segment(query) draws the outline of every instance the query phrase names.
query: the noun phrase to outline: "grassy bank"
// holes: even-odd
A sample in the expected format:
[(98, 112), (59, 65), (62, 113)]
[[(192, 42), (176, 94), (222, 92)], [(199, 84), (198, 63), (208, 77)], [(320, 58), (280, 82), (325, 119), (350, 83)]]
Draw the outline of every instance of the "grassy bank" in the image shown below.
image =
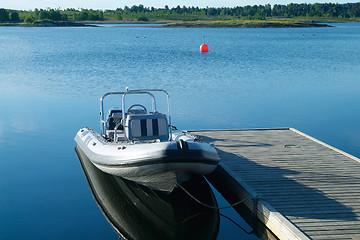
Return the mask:
[(181, 27), (204, 28), (281, 28), (302, 27), (331, 27), (327, 24), (321, 24), (316, 21), (311, 20), (311, 21), (291, 19), (287, 19), (277, 20), (272, 19), (270, 20), (237, 20), (215, 21), (192, 21), (171, 23), (167, 23), (164, 27)]
[(12, 22), (0, 23), (0, 26), (9, 26), (28, 27), (84, 27), (89, 26), (93, 27), (93, 26), (86, 24), (88, 23), (69, 21), (54, 21), (44, 20), (42, 21), (37, 21), (29, 23), (25, 22)]
[(193, 21), (171, 20), (152, 20), (148, 21), (128, 20), (119, 20), (95, 21), (53, 21), (47, 20), (35, 21), (30, 23), (22, 22), (10, 22), (0, 23), (0, 26), (38, 27), (87, 27), (85, 26), (94, 27), (90, 24), (144, 24), (145, 27), (148, 24), (163, 24), (165, 25), (157, 26), (151, 25), (151, 27), (186, 28), (286, 28), (309, 27), (331, 27), (331, 23), (338, 22), (360, 21), (360, 19), (354, 19), (350, 20), (346, 19), (330, 18), (270, 18), (265, 20), (246, 20), (242, 19), (224, 20), (201, 20)]

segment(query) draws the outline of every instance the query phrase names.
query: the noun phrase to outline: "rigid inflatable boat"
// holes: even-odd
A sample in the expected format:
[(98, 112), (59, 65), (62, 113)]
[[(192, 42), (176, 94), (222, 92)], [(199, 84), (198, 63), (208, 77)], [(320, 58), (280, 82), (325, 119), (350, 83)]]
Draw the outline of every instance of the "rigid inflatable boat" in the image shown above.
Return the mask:
[[(192, 175), (205, 175), (215, 170), (220, 159), (214, 147), (202, 141), (199, 137), (191, 135), (185, 131), (179, 131), (171, 125), (169, 94), (164, 90), (128, 90), (124, 92), (111, 92), (104, 94), (100, 101), (101, 134), (87, 127), (79, 130), (75, 137), (78, 146), (95, 166), (104, 172), (146, 185), (161, 190), (170, 191), (178, 185), (190, 179)], [(108, 113), (104, 115), (104, 99), (112, 95), (121, 96), (121, 108), (109, 108)], [(165, 95), (167, 102), (167, 114), (158, 112), (155, 96), (160, 94)], [(153, 109), (149, 112), (145, 104), (136, 103), (128, 106), (126, 100), (131, 96), (132, 101), (138, 97)]]

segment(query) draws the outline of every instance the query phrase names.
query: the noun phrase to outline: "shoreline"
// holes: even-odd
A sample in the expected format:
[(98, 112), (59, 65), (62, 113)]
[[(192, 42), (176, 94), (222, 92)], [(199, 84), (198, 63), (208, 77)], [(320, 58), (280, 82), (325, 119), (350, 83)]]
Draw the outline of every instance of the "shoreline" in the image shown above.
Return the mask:
[(161, 27), (167, 28), (165, 27), (176, 28), (295, 28), (328, 27), (334, 27), (325, 23), (309, 22), (281, 22), (261, 21), (257, 22), (253, 21), (254, 22), (233, 22), (229, 23), (225, 22), (220, 22), (198, 23), (194, 22), (188, 23), (175, 23), (167, 24)]
[(88, 21), (81, 22), (75, 21), (51, 21), (47, 20), (30, 23), (0, 23), (0, 26), (23, 27), (103, 27), (100, 25), (113, 24), (124, 24), (123, 28), (124, 27), (134, 27), (132, 26), (124, 26), (127, 24), (134, 24), (141, 25), (136, 27), (161, 28), (295, 28), (328, 27), (334, 27), (326, 23), (320, 23), (319, 21), (309, 20), (310, 21), (302, 20), (286, 20), (280, 19), (282, 20), (235, 20), (213, 21), (188, 21), (190, 22), (182, 21), (149, 21), (145, 22), (139, 21)]
[(30, 23), (9, 23), (1, 24), (0, 22), (0, 26), (17, 27), (98, 27), (98, 26), (85, 23), (76, 22), (72, 21), (50, 21), (47, 20), (38, 22)]

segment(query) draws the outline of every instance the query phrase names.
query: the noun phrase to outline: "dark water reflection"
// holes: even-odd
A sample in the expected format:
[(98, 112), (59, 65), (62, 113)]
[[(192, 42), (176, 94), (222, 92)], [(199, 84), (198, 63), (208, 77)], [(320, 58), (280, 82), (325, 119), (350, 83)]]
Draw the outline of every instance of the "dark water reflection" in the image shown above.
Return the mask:
[[(88, 159), (80, 149), (76, 148), (77, 154), (92, 193), (97, 203), (107, 220), (119, 235), (121, 239), (216, 239), (218, 234), (220, 219), (219, 211), (207, 208), (197, 203), (187, 195), (181, 189), (177, 189), (169, 194), (150, 190), (150, 189), (105, 173), (96, 168)], [(202, 202), (212, 206), (217, 207), (216, 199), (210, 187), (203, 177), (196, 177), (184, 185), (187, 190), (198, 197)]]

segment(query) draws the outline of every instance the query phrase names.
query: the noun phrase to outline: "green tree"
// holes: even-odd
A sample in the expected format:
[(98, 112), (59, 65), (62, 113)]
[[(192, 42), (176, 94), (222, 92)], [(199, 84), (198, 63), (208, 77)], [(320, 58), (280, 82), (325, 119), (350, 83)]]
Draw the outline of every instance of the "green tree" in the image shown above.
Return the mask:
[(121, 21), (122, 19), (123, 21), (123, 18), (121, 14), (122, 13), (116, 13), (116, 19)]
[(149, 21), (149, 19), (147, 17), (143, 16), (140, 17), (139, 16), (137, 20), (140, 21)]
[(34, 13), (36, 18), (39, 18), (39, 10), (36, 8), (35, 7)]
[(19, 15), (17, 11), (16, 13), (15, 11), (11, 13), (10, 16), (10, 20), (16, 22), (20, 21)]
[(52, 20), (56, 21), (61, 20), (62, 20), (62, 16), (59, 10), (56, 11), (52, 9), (49, 11), (49, 19)]
[(209, 8), (208, 11), (208, 15), (213, 16), (218, 15), (218, 12), (216, 8)]
[(24, 21), (27, 23), (31, 23), (35, 21), (34, 20), (32, 17), (28, 16), (26, 16)]
[(39, 19), (44, 20), (45, 19), (49, 19), (50, 17), (49, 13), (48, 12), (44, 10), (40, 10), (39, 15)]
[(84, 9), (78, 10), (73, 8), (69, 8), (65, 10), (43, 9), (37, 9), (25, 12), (0, 9), (0, 21), (17, 21), (16, 11), (21, 19), (28, 17), (33, 20), (45, 19), (54, 20), (75, 20), (79, 21), (113, 19), (121, 20), (125, 19), (132, 20), (140, 20), (144, 17), (149, 20), (173, 20), (173, 19), (186, 21), (205, 20), (213, 20), (248, 19), (265, 19), (271, 17), (323, 17), (346, 18), (351, 18), (360, 17), (360, 2), (357, 3), (340, 4), (334, 3), (317, 3), (313, 4), (301, 3), (292, 3), (285, 5), (281, 5), (277, 4), (273, 6), (269, 4), (265, 5), (242, 6), (232, 7), (223, 7), (219, 8), (211, 7), (202, 8), (196, 7), (177, 6), (170, 9), (167, 5), (164, 8), (144, 7), (144, 5), (133, 5), (131, 8), (125, 5), (124, 9), (118, 8), (115, 10), (100, 10)]
[(92, 21), (96, 21), (100, 20), (100, 18), (98, 14), (94, 13), (90, 13), (88, 17), (88, 19)]
[(79, 16), (79, 20), (84, 21), (84, 20), (88, 20), (89, 16), (89, 14), (87, 12), (83, 11), (82, 10)]
[(356, 3), (352, 9), (353, 9), (353, 16), (356, 17), (360, 17), (360, 3)]
[(6, 10), (2, 8), (1, 10), (0, 8), (0, 22), (6, 22), (10, 20), (9, 18), (9, 14)]

